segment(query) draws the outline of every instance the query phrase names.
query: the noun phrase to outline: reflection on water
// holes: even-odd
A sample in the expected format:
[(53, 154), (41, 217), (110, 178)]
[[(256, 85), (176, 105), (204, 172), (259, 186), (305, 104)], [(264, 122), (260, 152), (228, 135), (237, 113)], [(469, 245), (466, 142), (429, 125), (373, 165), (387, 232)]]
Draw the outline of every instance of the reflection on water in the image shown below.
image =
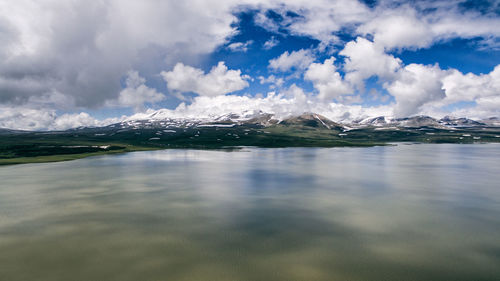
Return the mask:
[(0, 167), (0, 280), (500, 280), (500, 145), (402, 145), (391, 147), (357, 148), (258, 149), (248, 148), (236, 152), (183, 150), (145, 152), (90, 158), (68, 162)]

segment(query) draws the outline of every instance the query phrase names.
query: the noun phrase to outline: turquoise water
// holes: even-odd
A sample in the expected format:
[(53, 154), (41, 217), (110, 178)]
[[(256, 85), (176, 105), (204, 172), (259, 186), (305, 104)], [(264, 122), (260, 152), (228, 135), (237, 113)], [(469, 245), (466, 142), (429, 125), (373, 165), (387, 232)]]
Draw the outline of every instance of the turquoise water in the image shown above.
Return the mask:
[(500, 280), (500, 145), (429, 145), (400, 145), (396, 146), (364, 148), (302, 148), (268, 149), (247, 148), (237, 151), (167, 150), (88, 158), (69, 162), (21, 165), (0, 167), (0, 280)]

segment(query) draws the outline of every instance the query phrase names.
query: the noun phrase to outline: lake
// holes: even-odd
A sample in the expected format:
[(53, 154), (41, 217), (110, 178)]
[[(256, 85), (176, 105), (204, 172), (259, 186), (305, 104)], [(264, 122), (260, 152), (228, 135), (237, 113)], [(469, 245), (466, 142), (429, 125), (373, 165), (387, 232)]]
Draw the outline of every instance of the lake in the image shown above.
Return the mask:
[(295, 148), (273, 149), (247, 148), (234, 151), (167, 150), (94, 157), (67, 162), (21, 165), (0, 167), (0, 280), (500, 280), (500, 144), (457, 145), (451, 144), (398, 145), (394, 146), (363, 148)]

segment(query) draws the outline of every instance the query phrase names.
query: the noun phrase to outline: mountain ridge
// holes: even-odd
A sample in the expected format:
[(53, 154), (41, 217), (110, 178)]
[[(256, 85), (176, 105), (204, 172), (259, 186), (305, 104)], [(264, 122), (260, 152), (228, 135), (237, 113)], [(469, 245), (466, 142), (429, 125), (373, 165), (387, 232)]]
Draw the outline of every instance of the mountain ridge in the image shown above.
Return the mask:
[(462, 118), (449, 117), (438, 119), (427, 116), (416, 116), (404, 118), (395, 118), (382, 116), (345, 123), (334, 122), (322, 115), (314, 113), (304, 113), (284, 118), (279, 118), (272, 114), (258, 111), (243, 115), (227, 114), (211, 118), (174, 118), (157, 115), (148, 116), (148, 119), (127, 120), (101, 127), (82, 127), (59, 131), (28, 131), (0, 130), (0, 165), (7, 164), (59, 161), (70, 160), (95, 155), (135, 151), (178, 148), (191, 149), (232, 149), (245, 146), (262, 147), (332, 147), (347, 146), (362, 147), (380, 145), (388, 145), (396, 142), (421, 143), (500, 143), (500, 128), (497, 118), (489, 118), (486, 123)]
[[(390, 116), (381, 116), (371, 117), (349, 121), (335, 121), (324, 116), (313, 112), (306, 112), (299, 114), (290, 115), (284, 118), (278, 117), (274, 114), (261, 111), (247, 111), (242, 114), (232, 113), (228, 113), (217, 116), (199, 118), (193, 117), (173, 117), (169, 115), (169, 111), (161, 109), (149, 114), (143, 114), (136, 117), (130, 117), (120, 122), (102, 126), (85, 126), (67, 129), (72, 130), (96, 128), (106, 128), (121, 127), (122, 129), (131, 128), (137, 129), (146, 128), (184, 128), (202, 126), (222, 127), (244, 125), (250, 125), (267, 127), (279, 124), (284, 125), (304, 125), (314, 127), (334, 128), (347, 130), (372, 127), (377, 128), (386, 128), (390, 127), (405, 128), (432, 127), (432, 128), (449, 129), (476, 127), (500, 127), (500, 118), (494, 117), (478, 120), (462, 117), (445, 116), (439, 119), (424, 115), (417, 115), (408, 117), (398, 118)], [(31, 132), (28, 130), (16, 130), (8, 128), (0, 128), (0, 134), (4, 133), (19, 132)], [(47, 130), (48, 132), (53, 131), (67, 131), (65, 130)]]
[(188, 117), (176, 118), (168, 117), (157, 112), (152, 113), (148, 119), (134, 118), (116, 124), (156, 124), (160, 125), (186, 127), (200, 125), (241, 125), (246, 124), (261, 125), (265, 127), (279, 124), (286, 125), (292, 125), (297, 124), (313, 126), (323, 126), (327, 128), (343, 128), (382, 127), (409, 127), (414, 128), (419, 127), (448, 128), (471, 127), (500, 127), (500, 119), (496, 117), (492, 117), (481, 120), (477, 120), (461, 117), (446, 116), (439, 119), (424, 115), (419, 115), (401, 118), (396, 118), (389, 116), (377, 116), (349, 122), (341, 121), (337, 122), (317, 113), (311, 112), (305, 112), (300, 114), (290, 115), (284, 118), (278, 117), (274, 114), (261, 111), (254, 111), (250, 112), (245, 112), (241, 115), (236, 113), (229, 113), (209, 118), (198, 118)]

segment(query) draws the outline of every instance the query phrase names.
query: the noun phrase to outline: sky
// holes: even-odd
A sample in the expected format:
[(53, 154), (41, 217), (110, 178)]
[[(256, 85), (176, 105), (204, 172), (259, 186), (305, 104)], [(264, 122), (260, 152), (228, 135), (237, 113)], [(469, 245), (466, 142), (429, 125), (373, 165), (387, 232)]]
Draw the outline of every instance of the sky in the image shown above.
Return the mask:
[(310, 112), (321, 114), (335, 121), (347, 122), (375, 116), (403, 117), (425, 115), (440, 118), (447, 115), (477, 119), (500, 116), (500, 0), (406, 0), (204, 0), (165, 1), (145, 0), (0, 0), (0, 128), (31, 130), (59, 130), (82, 126), (100, 126), (132, 118), (145, 118), (156, 110), (171, 118), (209, 118), (229, 113), (246, 114), (262, 111), (275, 114), (279, 118)]

